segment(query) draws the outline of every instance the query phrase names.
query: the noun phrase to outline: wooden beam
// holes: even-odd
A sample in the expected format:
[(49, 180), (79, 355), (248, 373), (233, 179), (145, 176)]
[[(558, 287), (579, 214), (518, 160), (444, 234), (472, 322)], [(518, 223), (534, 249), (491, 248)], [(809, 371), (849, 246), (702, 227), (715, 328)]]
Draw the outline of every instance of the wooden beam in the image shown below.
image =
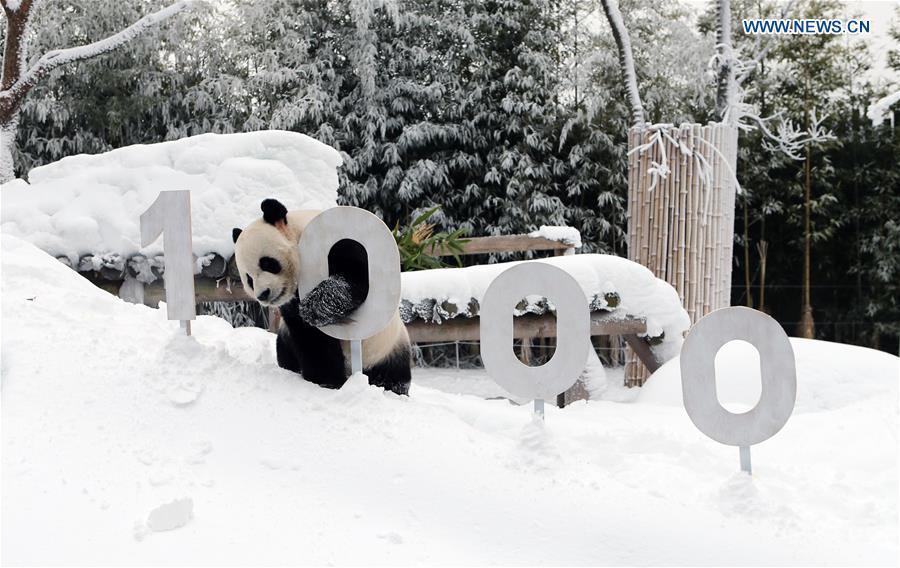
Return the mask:
[[(423, 321), (414, 321), (406, 326), (413, 343), (457, 341), (476, 341), (480, 339), (480, 318), (470, 318), (458, 317), (439, 324), (428, 323)], [(604, 311), (591, 316), (591, 335), (621, 335), (642, 333), (646, 331), (646, 324), (643, 319), (625, 318)], [(514, 318), (514, 338), (548, 337), (556, 337), (556, 319), (552, 314), (536, 315), (530, 314)]]
[[(218, 280), (196, 275), (194, 279), (196, 303), (215, 301), (233, 302), (251, 300), (255, 300), (245, 292), (239, 279), (230, 281), (230, 291), (224, 279)], [(158, 306), (159, 302), (165, 299), (164, 281), (160, 279), (150, 284), (144, 284), (144, 303), (149, 306), (154, 307)], [(78, 273), (97, 286), (117, 296), (123, 281), (119, 280), (108, 280), (102, 277), (98, 272), (91, 271)]]
[[(466, 243), (462, 245), (463, 252), (455, 254), (466, 255), (544, 250), (563, 251), (574, 249), (573, 245), (560, 241), (553, 240), (542, 237), (535, 237), (525, 234), (518, 235), (504, 235), (468, 238)], [(454, 252), (445, 247), (438, 247), (431, 250), (431, 254), (437, 256), (452, 256)]]
[(628, 344), (640, 360), (651, 374), (657, 370), (661, 365), (652, 350), (649, 344), (635, 334), (622, 334)]

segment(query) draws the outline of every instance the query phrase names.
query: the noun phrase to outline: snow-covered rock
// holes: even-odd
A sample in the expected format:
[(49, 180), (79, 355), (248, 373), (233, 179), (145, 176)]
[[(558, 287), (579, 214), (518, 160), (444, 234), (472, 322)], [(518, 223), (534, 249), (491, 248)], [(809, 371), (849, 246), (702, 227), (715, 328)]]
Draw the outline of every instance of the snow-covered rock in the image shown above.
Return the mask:
[[(434, 565), (438, 564), (575, 565), (885, 565), (897, 562), (897, 376), (873, 376), (884, 371), (870, 350), (821, 349), (816, 355), (824, 369), (849, 356), (860, 370), (845, 390), (835, 390), (801, 363), (798, 382), (814, 401), (821, 386), (829, 397), (846, 393), (846, 403), (796, 413), (777, 436), (753, 448), (754, 477), (739, 474), (737, 449), (716, 444), (698, 432), (680, 406), (579, 401), (562, 410), (547, 405), (545, 424), (533, 423), (530, 406), (445, 392), (413, 382), (409, 398), (357, 384), (348, 392), (321, 389), (276, 366), (273, 335), (259, 329), (233, 329), (219, 318), (200, 316), (188, 338), (161, 311), (127, 303), (107, 294), (32, 245), (6, 235), (2, 239), (2, 414), (2, 525), (0, 559), (4, 565)], [(196, 400), (185, 406), (168, 395), (183, 388), (197, 392)], [(850, 389), (866, 389), (872, 396), (858, 397)]]
[(259, 215), (259, 203), (267, 197), (276, 196), (289, 208), (327, 208), (335, 205), (338, 181), (336, 170), (342, 161), (336, 150), (302, 134), (284, 131), (259, 131), (239, 134), (206, 134), (158, 144), (130, 146), (95, 155), (77, 155), (31, 170), (28, 182), (17, 180), (5, 185), (0, 193), (2, 233), (25, 239), (54, 256), (67, 256), (74, 265), (80, 257), (89, 254), (126, 259), (138, 253), (151, 258), (162, 251), (162, 239), (145, 249), (140, 246), (139, 217), (163, 190), (191, 190), (193, 247), (196, 257), (216, 253), (227, 259), (234, 253), (230, 228), (243, 226)]

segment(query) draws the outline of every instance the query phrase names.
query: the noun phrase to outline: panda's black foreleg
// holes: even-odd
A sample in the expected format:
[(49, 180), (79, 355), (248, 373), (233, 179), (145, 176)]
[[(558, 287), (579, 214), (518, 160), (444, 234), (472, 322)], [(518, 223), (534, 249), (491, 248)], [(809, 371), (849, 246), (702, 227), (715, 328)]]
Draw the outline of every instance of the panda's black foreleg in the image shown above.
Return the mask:
[(276, 340), (276, 352), (277, 362), (280, 367), (297, 373), (301, 373), (301, 361), (300, 356), (292, 342), (289, 332), (286, 328), (282, 328), (277, 335)]
[(320, 330), (306, 322), (297, 315), (298, 301), (295, 297), (291, 302), (280, 308), (284, 324), (278, 335), (276, 342), (277, 357), (279, 366), (299, 373), (307, 381), (329, 388), (340, 388), (346, 382), (345, 360), (340, 341), (325, 334)]
[(389, 390), (401, 395), (408, 395), (411, 379), (411, 355), (409, 346), (405, 346), (399, 349), (388, 358), (369, 368), (364, 371), (368, 376), (369, 384)]

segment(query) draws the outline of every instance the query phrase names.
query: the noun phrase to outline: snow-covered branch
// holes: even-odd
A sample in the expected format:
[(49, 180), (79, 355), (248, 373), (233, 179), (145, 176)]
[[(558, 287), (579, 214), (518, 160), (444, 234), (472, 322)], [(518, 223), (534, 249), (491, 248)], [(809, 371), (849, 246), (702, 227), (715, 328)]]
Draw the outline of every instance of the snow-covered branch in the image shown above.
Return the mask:
[(600, 0), (613, 34), (619, 54), (620, 63), (631, 108), (633, 126), (643, 127), (645, 121), (644, 112), (638, 89), (632, 49), (629, 36), (617, 4), (617, 0)]
[[(811, 121), (809, 127), (805, 130), (796, 128), (793, 122), (784, 119), (780, 113), (770, 117), (762, 118), (751, 112), (741, 112), (741, 119), (749, 119), (754, 124), (749, 124), (745, 122), (738, 124), (742, 130), (752, 130), (759, 129), (764, 136), (764, 145), (772, 149), (778, 150), (793, 160), (800, 160), (804, 158), (802, 151), (807, 145), (835, 139), (834, 135), (822, 125), (827, 117), (818, 118), (814, 108), (811, 113)], [(774, 129), (768, 124), (774, 122)]]
[(180, 0), (167, 7), (145, 16), (121, 31), (107, 38), (86, 45), (49, 51), (39, 58), (33, 66), (26, 70), (28, 26), (35, 4), (40, 0), (0, 0), (7, 22), (2, 74), (0, 78), (0, 182), (8, 182), (14, 174), (12, 153), (21, 105), (28, 92), (50, 71), (66, 64), (87, 59), (116, 49), (139, 36), (155, 25), (187, 9), (191, 8), (202, 0)]
[(7, 89), (0, 92), (0, 97), (7, 97), (13, 99), (20, 98), (38, 82), (41, 78), (54, 69), (62, 65), (90, 58), (111, 51), (132, 40), (142, 34), (155, 25), (193, 6), (199, 0), (181, 0), (158, 11), (145, 16), (123, 30), (107, 38), (86, 45), (49, 51), (45, 54), (13, 84)]

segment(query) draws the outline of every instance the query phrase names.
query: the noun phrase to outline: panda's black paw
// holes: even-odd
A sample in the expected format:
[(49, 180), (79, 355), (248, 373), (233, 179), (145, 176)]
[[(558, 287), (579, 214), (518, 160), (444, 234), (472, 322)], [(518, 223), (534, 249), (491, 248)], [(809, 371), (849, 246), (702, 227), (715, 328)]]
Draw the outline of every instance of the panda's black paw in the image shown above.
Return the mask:
[(298, 311), (301, 318), (309, 324), (318, 327), (339, 323), (361, 304), (355, 300), (351, 285), (346, 279), (339, 275), (335, 275), (321, 282), (304, 297), (299, 300)]

